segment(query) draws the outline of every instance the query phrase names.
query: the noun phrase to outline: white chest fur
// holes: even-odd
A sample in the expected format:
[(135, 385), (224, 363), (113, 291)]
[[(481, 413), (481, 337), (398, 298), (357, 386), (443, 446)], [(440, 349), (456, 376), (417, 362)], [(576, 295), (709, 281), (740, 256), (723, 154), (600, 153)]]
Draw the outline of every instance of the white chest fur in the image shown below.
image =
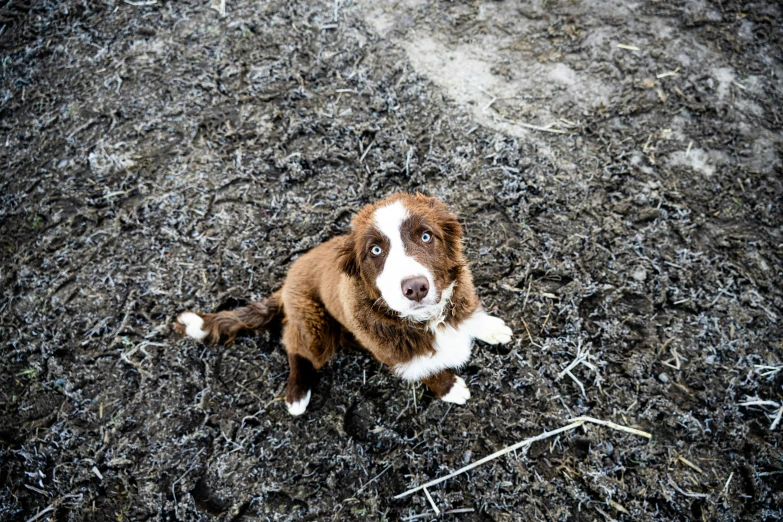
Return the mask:
[(417, 356), (405, 363), (398, 364), (393, 368), (396, 374), (406, 380), (420, 380), (446, 369), (458, 368), (466, 364), (470, 357), (474, 337), (490, 344), (506, 343), (510, 341), (512, 332), (501, 319), (489, 315), (480, 309), (456, 328), (446, 325), (441, 325), (435, 328), (434, 354), (427, 356)]
[(394, 369), (399, 376), (406, 380), (419, 380), (427, 377), (449, 368), (457, 368), (462, 366), (470, 359), (473, 338), (468, 332), (461, 328), (457, 329), (447, 325), (442, 325), (436, 329), (434, 347), (435, 353), (430, 356), (417, 356), (405, 363), (396, 365)]

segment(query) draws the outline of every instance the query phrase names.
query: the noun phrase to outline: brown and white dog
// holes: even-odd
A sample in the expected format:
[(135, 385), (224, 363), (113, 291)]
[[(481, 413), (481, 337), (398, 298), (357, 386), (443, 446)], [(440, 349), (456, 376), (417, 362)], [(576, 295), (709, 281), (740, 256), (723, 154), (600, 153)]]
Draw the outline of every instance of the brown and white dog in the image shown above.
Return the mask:
[(288, 410), (293, 416), (303, 414), (309, 402), (316, 372), (332, 357), (347, 332), (376, 358), (405, 380), (420, 380), (444, 401), (463, 405), (471, 395), (464, 380), (450, 372), (468, 362), (474, 338), (492, 344), (509, 342), (513, 333), (501, 319), (489, 315), (481, 308), (462, 249), (462, 229), (458, 221), (438, 199), (421, 195), (395, 194), (377, 203), (365, 206), (353, 219), (351, 233), (330, 240), (314, 248), (293, 263), (282, 287), (269, 298), (232, 311), (204, 314), (187, 311), (178, 315), (176, 330), (193, 338), (214, 343), (224, 336), (230, 343), (241, 330), (261, 330), (280, 317), (283, 323), (283, 344), (289, 357), (290, 373), (285, 399)]

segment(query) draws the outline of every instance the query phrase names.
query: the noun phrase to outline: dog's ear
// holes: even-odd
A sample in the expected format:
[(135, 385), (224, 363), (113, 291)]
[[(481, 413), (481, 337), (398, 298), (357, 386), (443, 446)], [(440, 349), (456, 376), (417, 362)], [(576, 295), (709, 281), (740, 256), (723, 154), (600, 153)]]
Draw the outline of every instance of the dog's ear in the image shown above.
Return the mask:
[(456, 257), (460, 255), (462, 251), (462, 241), (463, 229), (457, 217), (447, 211), (444, 211), (441, 225), (446, 246), (450, 253)]
[(359, 265), (356, 252), (356, 244), (352, 234), (346, 237), (343, 243), (338, 250), (338, 262), (340, 270), (351, 277), (355, 277), (359, 275)]

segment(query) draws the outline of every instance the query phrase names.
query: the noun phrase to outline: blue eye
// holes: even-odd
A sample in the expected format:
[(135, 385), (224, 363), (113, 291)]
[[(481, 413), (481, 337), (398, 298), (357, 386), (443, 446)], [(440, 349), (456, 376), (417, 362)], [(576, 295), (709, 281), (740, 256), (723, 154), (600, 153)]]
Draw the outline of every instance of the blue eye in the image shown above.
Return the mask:
[(377, 246), (373, 246), (371, 250), (371, 254), (374, 256), (378, 256), (382, 254), (384, 252), (383, 251), (380, 247), (376, 245)]
[(431, 234), (427, 232), (426, 232), (421, 236), (421, 240), (426, 243), (430, 242), (432, 238)]

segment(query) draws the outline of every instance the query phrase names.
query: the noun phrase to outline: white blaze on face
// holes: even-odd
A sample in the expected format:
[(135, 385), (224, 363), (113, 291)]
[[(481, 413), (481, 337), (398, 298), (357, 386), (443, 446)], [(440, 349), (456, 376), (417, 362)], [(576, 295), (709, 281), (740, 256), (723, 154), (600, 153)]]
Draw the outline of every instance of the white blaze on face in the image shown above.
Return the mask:
[[(376, 279), (376, 285), (388, 307), (397, 312), (403, 317), (410, 317), (418, 321), (421, 314), (429, 308), (438, 304), (438, 293), (432, 273), (414, 258), (406, 254), (401, 232), (402, 223), (410, 216), (408, 210), (402, 202), (398, 201), (375, 211), (375, 227), (389, 239), (389, 248), (382, 271)], [(402, 292), (402, 281), (414, 277), (424, 277), (428, 280), (430, 291), (426, 297), (419, 303), (408, 299)]]

